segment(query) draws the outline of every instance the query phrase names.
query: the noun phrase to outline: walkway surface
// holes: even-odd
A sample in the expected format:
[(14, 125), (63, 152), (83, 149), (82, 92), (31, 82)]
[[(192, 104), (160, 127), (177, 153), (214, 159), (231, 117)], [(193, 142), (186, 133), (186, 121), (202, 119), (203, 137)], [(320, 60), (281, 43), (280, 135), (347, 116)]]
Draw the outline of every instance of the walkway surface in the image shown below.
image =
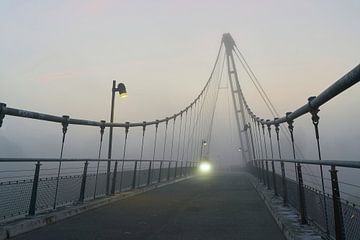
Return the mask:
[(249, 181), (245, 173), (232, 174), (197, 177), (151, 191), (93, 210), (84, 213), (55, 224), (47, 226), (19, 236), (13, 239), (21, 240), (26, 239), (50, 239), (54, 240), (59, 239), (73, 240), (78, 239), (159, 239), (163, 240), (182, 239), (217, 239), (222, 240), (235, 239), (250, 240), (255, 239), (280, 240), (285, 239), (266, 207)]

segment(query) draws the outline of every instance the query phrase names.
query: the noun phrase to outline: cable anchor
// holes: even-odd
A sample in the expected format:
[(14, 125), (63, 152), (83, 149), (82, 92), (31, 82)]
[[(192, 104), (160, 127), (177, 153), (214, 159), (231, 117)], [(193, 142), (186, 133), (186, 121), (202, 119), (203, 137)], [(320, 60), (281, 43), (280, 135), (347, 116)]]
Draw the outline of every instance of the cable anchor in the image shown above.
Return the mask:
[(69, 123), (69, 117), (70, 116), (66, 115), (61, 116), (65, 119), (62, 121), (62, 131), (64, 135), (66, 134)]
[(100, 131), (101, 136), (103, 136), (105, 129), (105, 125), (106, 121), (105, 120), (101, 120)]
[(126, 122), (125, 125), (126, 123), (125, 129), (125, 133), (127, 137), (129, 130), (130, 126), (130, 122)]
[(280, 124), (275, 122), (277, 121), (275, 120), (278, 120), (278, 118), (274, 118), (275, 124), (274, 123), (275, 127), (275, 131), (277, 136), (277, 140), (279, 141), (279, 135), (280, 127), (279, 129)]
[(308, 98), (308, 104), (311, 109), (310, 111), (309, 111), (312, 117), (311, 117), (313, 124), (315, 128), (315, 133), (317, 141), (319, 138), (319, 133), (318, 126), (320, 117), (318, 116), (318, 112), (321, 111), (317, 108), (313, 108), (311, 104), (311, 102), (317, 97), (313, 96)]
[(292, 142), (294, 142), (293, 133), (294, 127), (293, 125), (294, 121), (290, 119), (288, 119), (288, 116), (293, 112), (287, 112), (286, 115), (288, 126), (289, 132), (290, 130), (291, 138)]

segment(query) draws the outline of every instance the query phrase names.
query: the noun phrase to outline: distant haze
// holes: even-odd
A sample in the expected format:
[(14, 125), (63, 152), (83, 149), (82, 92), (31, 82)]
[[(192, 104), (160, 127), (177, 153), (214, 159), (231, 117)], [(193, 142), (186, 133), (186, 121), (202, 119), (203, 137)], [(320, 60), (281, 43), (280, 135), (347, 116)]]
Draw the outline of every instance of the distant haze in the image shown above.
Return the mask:
[[(126, 84), (129, 94), (129, 98), (116, 100), (116, 122), (152, 120), (171, 115), (190, 103), (201, 90), (209, 76), (223, 32), (230, 32), (241, 49), (281, 115), (303, 105), (308, 97), (317, 94), (354, 67), (360, 62), (359, 1), (187, 1), (15, 1), (0, 2), (0, 101), (13, 107), (59, 115), (67, 114), (76, 118), (99, 120), (109, 120), (111, 85), (113, 79)], [(360, 116), (360, 87), (356, 86), (322, 107), (320, 125), (324, 158), (360, 160), (360, 154), (358, 150), (360, 135), (358, 120)], [(7, 116), (0, 131), (0, 156), (58, 156), (61, 128), (57, 125), (17, 119)], [(219, 159), (224, 163), (236, 163), (239, 157), (237, 136), (229, 126), (226, 90), (220, 90), (213, 136), (212, 157)], [(66, 149), (66, 156), (95, 157), (99, 130), (72, 127), (72, 137)], [(309, 116), (304, 116), (294, 127), (305, 158), (316, 158), (313, 131)], [(254, 111), (265, 118), (272, 118), (249, 80), (240, 69), (240, 80), (245, 94)], [(120, 155), (120, 148), (115, 148), (115, 157)]]

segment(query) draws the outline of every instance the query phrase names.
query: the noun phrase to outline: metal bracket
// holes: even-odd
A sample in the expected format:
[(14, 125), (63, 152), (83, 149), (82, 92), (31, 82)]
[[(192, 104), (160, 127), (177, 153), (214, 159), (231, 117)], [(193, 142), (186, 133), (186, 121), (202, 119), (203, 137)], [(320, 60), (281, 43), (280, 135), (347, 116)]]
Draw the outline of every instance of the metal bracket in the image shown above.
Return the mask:
[(126, 136), (128, 134), (130, 126), (130, 122), (126, 122), (125, 125), (126, 123), (125, 130)]
[[(293, 132), (294, 126), (293, 125), (294, 121), (289, 119), (287, 119), (288, 127), (288, 128), (291, 134)], [(286, 118), (287, 117), (293, 112), (287, 112), (286, 114)]]
[(67, 115), (66, 115), (61, 116), (65, 119), (64, 120), (62, 123), (63, 129), (62, 128), (63, 131), (64, 136), (66, 134), (69, 120), (70, 117)]
[(314, 125), (318, 125), (320, 117), (318, 116), (318, 112), (321, 111), (317, 108), (313, 108), (311, 104), (311, 102), (317, 97), (313, 96), (308, 98), (308, 104), (311, 109), (310, 113), (312, 116), (312, 120)]
[(100, 133), (102, 136), (104, 133), (105, 129), (105, 125), (106, 121), (105, 120), (101, 120)]

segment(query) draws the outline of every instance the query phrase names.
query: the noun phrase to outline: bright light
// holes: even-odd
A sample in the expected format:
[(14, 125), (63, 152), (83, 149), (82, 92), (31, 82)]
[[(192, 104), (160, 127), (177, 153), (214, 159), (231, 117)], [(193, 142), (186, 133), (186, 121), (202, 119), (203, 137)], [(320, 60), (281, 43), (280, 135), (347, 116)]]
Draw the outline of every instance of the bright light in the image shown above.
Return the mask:
[(207, 162), (201, 162), (199, 168), (200, 172), (205, 173), (206, 173), (210, 172), (212, 167), (211, 164), (210, 164)]
[(121, 93), (120, 96), (122, 98), (126, 98), (128, 95), (128, 93), (124, 92), (126, 93)]

